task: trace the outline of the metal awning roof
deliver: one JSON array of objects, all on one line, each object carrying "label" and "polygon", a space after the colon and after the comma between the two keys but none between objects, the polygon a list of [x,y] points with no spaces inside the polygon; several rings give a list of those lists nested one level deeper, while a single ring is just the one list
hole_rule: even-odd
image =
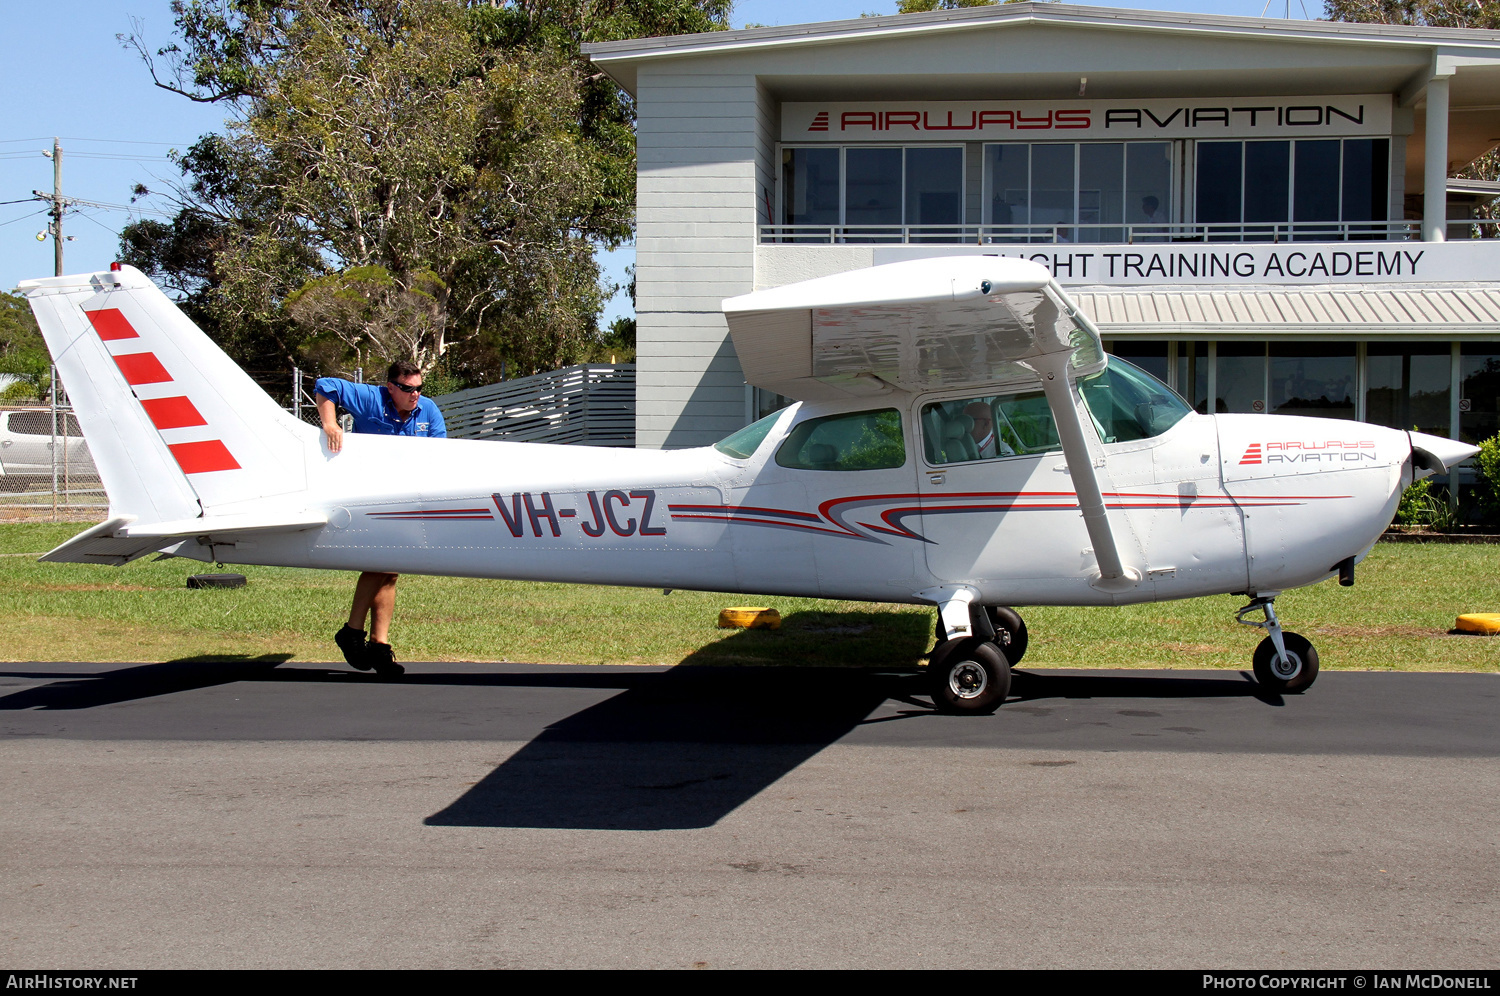
[{"label": "metal awning roof", "polygon": [[1388,285],[1342,285],[1337,288],[1292,287],[1222,288],[1200,286],[1171,289],[1068,288],[1069,295],[1105,337],[1162,338],[1212,338],[1290,336],[1315,336],[1346,339],[1401,338],[1435,335],[1450,339],[1500,339],[1500,290],[1482,286],[1393,288]]}]

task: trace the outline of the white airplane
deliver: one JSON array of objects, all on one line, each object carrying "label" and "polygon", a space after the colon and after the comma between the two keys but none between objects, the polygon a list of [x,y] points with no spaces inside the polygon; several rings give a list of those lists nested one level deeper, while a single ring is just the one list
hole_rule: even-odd
[{"label": "white airplane", "polygon": [[1478,452],[1453,440],[1348,421],[1264,415],[1200,415],[1150,375],[1103,352],[1097,330],[1037,263],[980,256],[908,261],[730,298],[722,306],[748,382],[800,400],[708,448],[662,451],[354,435],[333,455],[319,431],[283,411],[138,270],[116,264],[108,271],[22,283],[79,417],[110,500],[108,518],[45,555],[43,561],[122,564],[155,551],[212,562],[660,587],[937,605],[939,634],[927,672],[937,708],[985,714],[1003,702],[1028,639],[1019,605],[1116,605],[1229,593],[1248,597],[1236,618],[1268,632],[1252,657],[1256,680],[1270,691],[1300,692],[1315,680],[1319,658],[1308,640],[1281,629],[1273,604],[1279,592],[1337,576],[1344,585],[1392,518],[1403,488]]}]

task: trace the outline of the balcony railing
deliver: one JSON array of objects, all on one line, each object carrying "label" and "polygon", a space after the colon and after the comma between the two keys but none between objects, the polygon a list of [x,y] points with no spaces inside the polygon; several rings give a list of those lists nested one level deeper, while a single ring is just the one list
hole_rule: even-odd
[{"label": "balcony railing", "polygon": [[[764,225],[759,228],[761,244],[938,244],[963,245],[1048,244],[1068,243],[1115,244],[1219,242],[1238,243],[1283,242],[1384,241],[1421,240],[1420,221],[1366,222],[1224,223],[1145,225]],[[1496,232],[1492,222],[1455,221],[1449,224],[1449,238],[1494,237]]]}]

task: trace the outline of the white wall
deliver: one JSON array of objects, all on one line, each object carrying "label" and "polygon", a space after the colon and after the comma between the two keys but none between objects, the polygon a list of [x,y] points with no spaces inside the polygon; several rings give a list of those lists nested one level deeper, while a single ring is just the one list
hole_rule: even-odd
[{"label": "white wall", "polygon": [[[695,60],[674,70],[642,70],[638,83],[638,146],[637,313],[638,329],[637,446],[678,447],[711,444],[744,424],[744,380],[720,310],[722,299],[752,290],[758,210],[763,215],[761,185],[773,190],[765,165],[757,166],[757,149],[774,142],[774,109],[752,75],[717,73],[709,60]],[[769,165],[769,152],[759,157]]]}]

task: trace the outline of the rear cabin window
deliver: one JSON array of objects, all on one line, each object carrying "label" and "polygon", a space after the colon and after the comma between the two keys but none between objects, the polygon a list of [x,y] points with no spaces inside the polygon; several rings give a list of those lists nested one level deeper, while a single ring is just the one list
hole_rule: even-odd
[{"label": "rear cabin window", "polygon": [[778,410],[739,430],[715,444],[714,448],[728,456],[737,459],[748,459],[752,456],[784,413]]},{"label": "rear cabin window", "polygon": [[893,408],[874,411],[844,414],[811,419],[796,426],[777,450],[776,461],[781,466],[793,469],[832,471],[853,471],[898,468],[905,464],[906,456],[900,413]]}]

